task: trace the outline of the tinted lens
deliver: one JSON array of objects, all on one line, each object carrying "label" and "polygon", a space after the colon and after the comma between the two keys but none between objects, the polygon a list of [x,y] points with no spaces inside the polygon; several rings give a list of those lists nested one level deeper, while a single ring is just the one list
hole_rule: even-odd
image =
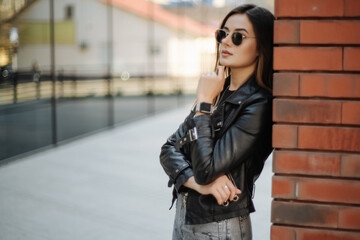
[{"label": "tinted lens", "polygon": [[242,43],[243,36],[242,34],[238,32],[234,32],[232,35],[232,40],[234,44],[238,46],[239,45]]},{"label": "tinted lens", "polygon": [[[243,36],[242,34],[238,32],[234,32],[231,37],[233,43],[237,46],[241,44],[242,42]],[[225,37],[226,39],[227,34],[224,30],[220,29],[218,30],[217,30],[215,34],[216,40],[219,44]]]},{"label": "tinted lens", "polygon": [[220,29],[221,30],[217,30],[215,36],[216,34],[216,40],[218,43],[222,43],[220,42],[226,37],[226,33],[225,31]]}]

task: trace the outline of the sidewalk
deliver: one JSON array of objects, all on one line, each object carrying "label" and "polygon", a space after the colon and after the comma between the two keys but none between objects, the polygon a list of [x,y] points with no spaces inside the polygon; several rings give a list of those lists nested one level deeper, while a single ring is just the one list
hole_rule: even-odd
[{"label": "sidewalk", "polygon": [[[20,239],[35,240],[68,240],[81,239],[92,240],[137,239],[141,240],[148,239],[164,240],[171,239],[173,220],[175,209],[168,211],[171,201],[171,189],[167,187],[167,177],[160,166],[159,159],[160,148],[170,134],[175,131],[191,107],[187,106],[138,121],[96,134],[88,137],[11,163],[0,167],[0,240]],[[254,240],[262,240],[269,239],[270,234],[271,172],[271,158],[266,163],[263,173],[256,186],[255,204],[257,212],[251,215],[253,227]]]}]

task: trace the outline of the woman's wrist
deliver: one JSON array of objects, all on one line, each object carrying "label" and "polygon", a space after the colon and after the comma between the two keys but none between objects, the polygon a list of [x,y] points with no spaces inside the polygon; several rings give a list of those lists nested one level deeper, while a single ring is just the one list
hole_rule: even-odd
[{"label": "woman's wrist", "polygon": [[207,106],[211,105],[211,109],[208,110],[210,111],[211,112],[207,113],[203,111],[197,111],[195,115],[193,116],[195,117],[203,115],[211,114],[212,112],[210,110],[214,107],[212,106],[213,102],[213,99],[212,99],[205,97],[198,97],[196,103],[197,105],[201,103],[205,103],[210,105]]},{"label": "woman's wrist", "polygon": [[203,102],[211,104],[213,103],[213,99],[208,97],[198,97],[197,99],[197,103]]},{"label": "woman's wrist", "polygon": [[195,180],[194,176],[193,176],[189,178],[183,185],[188,188],[192,189],[200,193],[201,187],[201,185],[197,184]]}]

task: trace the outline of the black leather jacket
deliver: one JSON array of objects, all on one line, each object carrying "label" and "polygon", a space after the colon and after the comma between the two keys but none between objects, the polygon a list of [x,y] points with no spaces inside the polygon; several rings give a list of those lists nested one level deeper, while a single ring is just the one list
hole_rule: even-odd
[{"label": "black leather jacket", "polygon": [[[264,162],[272,151],[272,95],[258,85],[253,75],[232,95],[222,104],[218,106],[213,115],[202,115],[194,118],[195,113],[193,110],[174,134],[170,136],[162,147],[160,157],[161,164],[169,178],[169,188],[174,184],[174,201],[177,194],[184,192],[186,208],[185,224],[198,224],[218,221],[247,214],[255,211],[252,201],[253,185],[263,168]],[[242,190],[239,201],[232,202],[227,206],[220,206],[212,195],[201,195],[195,191],[184,186],[184,182],[193,175],[198,184],[209,184],[218,177],[225,174],[231,174],[236,186]],[[197,139],[195,135],[189,142],[190,134],[187,133],[196,127]],[[229,85],[231,79],[227,77],[224,89]],[[184,145],[178,143],[186,138],[183,136],[187,136],[187,141]]]}]

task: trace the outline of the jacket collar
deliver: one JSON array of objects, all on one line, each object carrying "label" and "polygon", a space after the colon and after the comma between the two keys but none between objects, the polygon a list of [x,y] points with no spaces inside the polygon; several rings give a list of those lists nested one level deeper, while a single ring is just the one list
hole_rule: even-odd
[{"label": "jacket collar", "polygon": [[[249,77],[249,78],[240,88],[236,90],[236,92],[227,99],[226,100],[225,102],[228,102],[234,104],[240,104],[246,99],[257,91],[260,87],[257,83],[256,79],[255,74],[254,74]],[[231,76],[232,75],[228,76],[225,82],[224,89],[226,89],[230,84],[230,80]]]}]

